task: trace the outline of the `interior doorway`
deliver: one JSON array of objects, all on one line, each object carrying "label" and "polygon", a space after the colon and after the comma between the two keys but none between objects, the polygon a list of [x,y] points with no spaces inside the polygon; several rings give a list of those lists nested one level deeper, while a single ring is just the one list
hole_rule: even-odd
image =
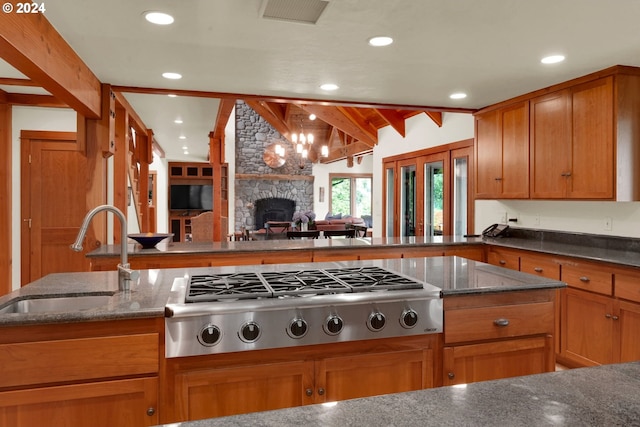
[{"label": "interior doorway", "polygon": [[88,271],[89,263],[85,256],[86,250],[77,254],[68,247],[74,242],[86,212],[86,181],[78,177],[87,177],[87,160],[84,152],[77,142],[75,132],[32,131],[21,131],[21,142],[21,286],[51,273],[60,272]]}]

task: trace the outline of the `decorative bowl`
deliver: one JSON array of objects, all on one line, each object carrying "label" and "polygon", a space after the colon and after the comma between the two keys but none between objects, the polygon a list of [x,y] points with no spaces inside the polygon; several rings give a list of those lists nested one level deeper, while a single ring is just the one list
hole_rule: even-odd
[{"label": "decorative bowl", "polygon": [[134,240],[141,245],[143,249],[153,248],[161,241],[168,238],[173,237],[173,233],[166,234],[160,233],[139,233],[137,234],[128,234],[128,237]]}]

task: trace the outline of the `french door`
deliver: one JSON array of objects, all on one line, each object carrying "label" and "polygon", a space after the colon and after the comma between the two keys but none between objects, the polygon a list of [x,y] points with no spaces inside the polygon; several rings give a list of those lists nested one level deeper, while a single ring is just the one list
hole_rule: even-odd
[{"label": "french door", "polygon": [[383,235],[390,237],[458,235],[467,234],[472,228],[472,207],[469,188],[472,148],[471,143],[459,147],[455,146],[447,149],[402,159],[384,161],[385,195],[385,229]]}]

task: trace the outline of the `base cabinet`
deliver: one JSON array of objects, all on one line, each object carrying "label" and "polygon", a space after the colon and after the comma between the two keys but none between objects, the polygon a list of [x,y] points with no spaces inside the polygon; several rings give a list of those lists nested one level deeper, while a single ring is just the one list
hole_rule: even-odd
[{"label": "base cabinet", "polygon": [[443,349],[443,385],[451,385],[460,384],[548,372],[550,365],[554,365],[555,361],[553,354],[552,335],[539,337],[507,340],[495,342],[454,346],[448,346]]},{"label": "base cabinet", "polygon": [[159,421],[157,409],[158,378],[141,378],[116,381],[111,381],[23,390],[4,392],[0,393],[0,425],[4,426],[23,427],[40,426],[44,425],[66,427],[98,427],[129,426],[133,427],[157,425]]},{"label": "base cabinet", "polygon": [[419,336],[262,351],[171,359],[167,360],[167,371],[162,400],[163,408],[160,422],[169,423],[269,410],[398,392],[417,390],[434,386],[435,356],[439,335]]}]

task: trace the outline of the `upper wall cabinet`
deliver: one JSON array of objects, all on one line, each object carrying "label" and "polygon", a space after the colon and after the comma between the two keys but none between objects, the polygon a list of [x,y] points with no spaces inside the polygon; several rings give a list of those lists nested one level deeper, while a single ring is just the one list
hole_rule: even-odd
[{"label": "upper wall cabinet", "polygon": [[475,120],[475,128],[476,136],[475,147],[476,171],[475,190],[476,198],[497,199],[520,199],[529,197],[529,101],[524,101],[501,108],[476,115]]},{"label": "upper wall cabinet", "polygon": [[614,183],[615,179],[614,150],[613,77],[610,76],[536,98],[531,100],[530,130],[531,154],[531,197],[549,199],[615,199]]},{"label": "upper wall cabinet", "polygon": [[636,201],[640,200],[640,68],[617,66],[609,69],[528,94],[483,110],[476,114],[476,197],[502,199],[514,198]]}]

